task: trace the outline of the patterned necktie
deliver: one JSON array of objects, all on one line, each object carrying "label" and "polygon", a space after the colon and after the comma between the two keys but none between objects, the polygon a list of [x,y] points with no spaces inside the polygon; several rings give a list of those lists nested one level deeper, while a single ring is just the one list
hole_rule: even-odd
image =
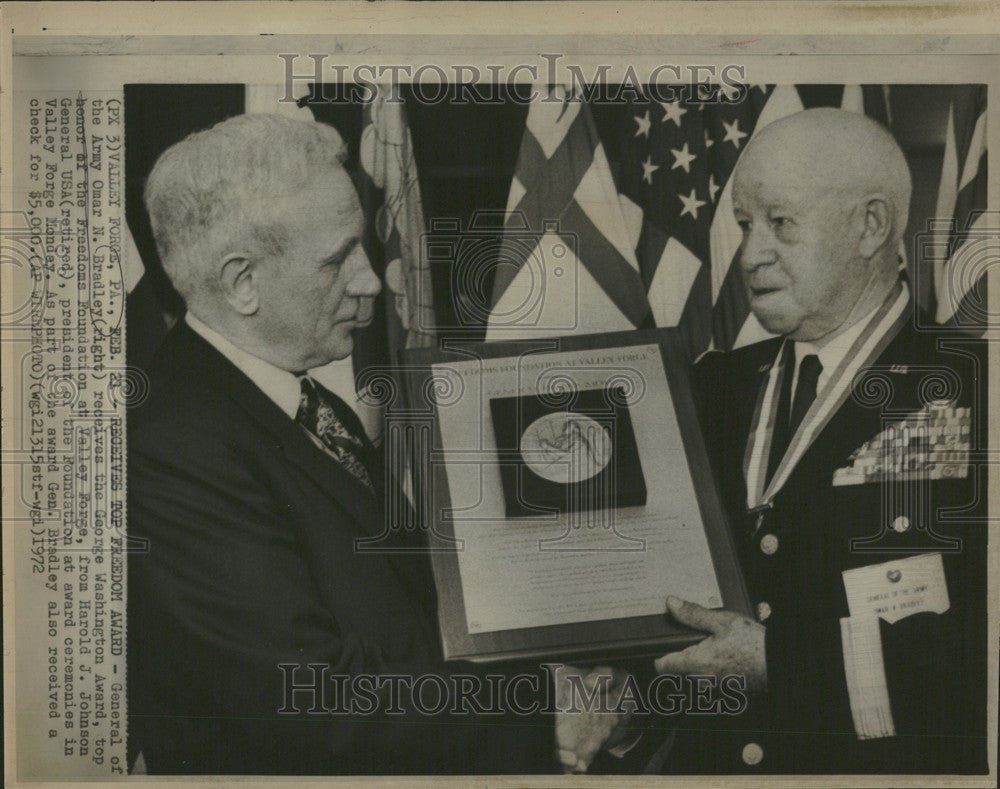
[{"label": "patterned necktie", "polygon": [[348,472],[372,492],[374,487],[365,458],[370,456],[372,449],[360,421],[347,404],[308,375],[300,375],[301,395],[296,421],[308,430]]}]

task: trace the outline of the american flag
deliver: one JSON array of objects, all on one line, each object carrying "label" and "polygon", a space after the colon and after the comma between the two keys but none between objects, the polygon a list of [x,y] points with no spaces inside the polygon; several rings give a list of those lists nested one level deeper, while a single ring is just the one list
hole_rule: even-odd
[{"label": "american flag", "polygon": [[934,291],[936,298],[935,317],[938,323],[954,325],[966,329],[986,329],[986,267],[1000,249],[1000,224],[996,215],[987,212],[987,132],[986,124],[987,90],[985,85],[964,85],[954,87],[950,106],[936,216],[937,220],[951,220],[940,224],[934,245]]},{"label": "american flag", "polygon": [[[747,143],[759,129],[779,118],[813,106],[838,106],[886,120],[885,92],[881,86],[839,86],[749,85],[730,89],[715,104],[699,100],[678,86],[670,92],[661,85],[653,98],[630,101],[618,114],[617,133],[600,138],[588,104],[568,95],[562,105],[538,101],[531,105],[508,203],[507,232],[519,245],[504,245],[504,266],[497,271],[487,339],[608,331],[654,326],[678,326],[692,360],[710,347],[728,349],[769,337],[751,314],[735,260],[742,236],[732,213],[730,176]],[[551,252],[565,246],[579,269],[573,277],[566,274],[566,256],[554,261]],[[539,241],[529,250],[526,228],[539,234]],[[609,163],[605,143],[615,151],[614,167]],[[547,223],[559,227],[542,233]]]}]

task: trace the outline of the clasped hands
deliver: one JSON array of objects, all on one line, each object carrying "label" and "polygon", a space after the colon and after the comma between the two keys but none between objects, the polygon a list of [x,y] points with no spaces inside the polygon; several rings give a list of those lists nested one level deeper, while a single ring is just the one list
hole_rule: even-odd
[{"label": "clasped hands", "polygon": [[[622,742],[631,718],[631,710],[619,702],[628,677],[624,671],[599,666],[587,672],[571,666],[560,666],[555,672],[556,699],[559,712],[556,719],[556,738],[560,762],[566,772],[583,773],[600,750],[613,748]],[[666,654],[654,662],[659,674],[728,676],[733,675],[745,677],[747,692],[763,691],[767,686],[765,628],[756,621],[731,611],[708,609],[691,602],[667,597],[667,610],[681,624],[709,634],[705,639],[683,650]]]},{"label": "clasped hands", "polygon": [[596,754],[603,749],[613,748],[623,740],[631,717],[632,708],[620,703],[627,678],[627,672],[606,667],[596,667],[586,672],[576,667],[559,665],[553,668],[557,712],[555,724],[558,757],[565,773],[585,773]]}]

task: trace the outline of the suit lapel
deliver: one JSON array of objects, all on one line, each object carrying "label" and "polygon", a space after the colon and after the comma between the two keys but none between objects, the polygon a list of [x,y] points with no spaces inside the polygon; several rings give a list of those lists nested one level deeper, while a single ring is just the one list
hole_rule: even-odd
[{"label": "suit lapel", "polygon": [[[210,387],[225,395],[261,429],[261,441],[265,448],[284,457],[293,471],[313,483],[318,494],[352,516],[357,526],[355,537],[373,537],[375,547],[390,548],[389,552],[380,552],[379,558],[399,581],[404,595],[410,603],[426,644],[431,651],[439,649],[436,631],[434,582],[426,556],[421,555],[420,529],[395,528],[400,524],[387,522],[383,517],[385,497],[381,471],[376,474],[376,492],[375,496],[323,450],[316,446],[303,429],[224,356],[182,322],[174,328],[161,349],[165,364],[173,375],[201,375]],[[331,523],[314,523],[317,528],[334,528],[341,520],[331,518]],[[379,595],[384,598],[389,591],[383,590]]]},{"label": "suit lapel", "polygon": [[748,444],[752,439],[752,432],[759,419],[763,417],[762,411],[770,374],[773,366],[778,363],[783,340],[778,337],[748,348],[748,364],[743,368],[747,377],[746,381],[738,382],[733,391],[754,392],[753,398],[741,398],[737,404],[740,408],[738,423],[738,434],[744,437],[738,456],[742,465],[742,478],[745,483],[748,477],[749,465]]},{"label": "suit lapel", "polygon": [[200,358],[211,376],[217,379],[235,404],[242,409],[272,437],[288,461],[318,486],[323,493],[349,512],[367,532],[382,527],[370,494],[354,477],[312,442],[304,430],[290,418],[248,378],[219,352],[182,322],[175,330],[179,333],[178,340],[186,346],[188,357]]}]

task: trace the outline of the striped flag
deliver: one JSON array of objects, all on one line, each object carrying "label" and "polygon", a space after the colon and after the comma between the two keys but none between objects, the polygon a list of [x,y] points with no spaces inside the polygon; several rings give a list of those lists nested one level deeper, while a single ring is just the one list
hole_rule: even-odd
[{"label": "striped flag", "polygon": [[494,279],[493,306],[487,325],[487,340],[635,329],[648,323],[651,311],[634,249],[641,214],[619,198],[605,153],[587,103],[557,87],[548,94],[537,98],[530,106],[509,196],[500,256]]},{"label": "striped flag", "polygon": [[936,300],[935,319],[940,323],[984,330],[986,325],[986,269],[989,257],[996,257],[1000,232],[996,217],[986,213],[987,198],[986,85],[965,85],[954,87],[950,106],[936,216],[938,220],[951,219],[947,226],[939,225],[934,244],[934,289]]},{"label": "striped flag", "polygon": [[[678,88],[675,101],[632,100],[620,115],[616,133],[604,140],[615,145],[615,178],[587,105],[568,97],[563,106],[538,102],[531,106],[507,209],[521,209],[523,217],[508,213],[508,228],[513,236],[520,232],[511,222],[519,221],[535,230],[558,218],[560,235],[576,232],[574,258],[582,264],[576,277],[551,277],[560,266],[552,260],[543,236],[533,257],[523,251],[504,260],[510,271],[496,281],[487,339],[511,336],[513,307],[544,302],[545,313],[524,315],[523,332],[540,336],[657,326],[678,326],[692,359],[710,347],[730,349],[769,337],[750,312],[738,267],[733,266],[742,236],[733,216],[730,177],[747,143],[759,130],[776,119],[813,106],[837,106],[887,119],[885,95],[881,86],[749,86],[731,90],[728,101],[712,104],[692,100]],[[575,326],[568,326],[567,314],[580,316]],[[546,288],[543,300],[536,297],[540,288]],[[658,98],[670,97],[661,86]],[[576,288],[557,289],[562,282]]]}]

